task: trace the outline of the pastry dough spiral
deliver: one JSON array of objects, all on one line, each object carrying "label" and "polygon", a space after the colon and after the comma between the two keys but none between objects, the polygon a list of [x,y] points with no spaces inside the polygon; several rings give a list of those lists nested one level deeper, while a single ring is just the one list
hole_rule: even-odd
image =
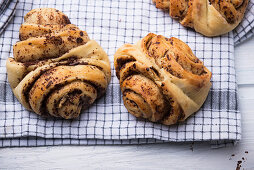
[{"label": "pastry dough spiral", "polygon": [[96,41],[90,40],[86,32],[79,29],[77,26],[70,24],[68,17],[58,10],[51,8],[41,8],[30,11],[25,17],[25,22],[20,29],[20,41],[13,46],[13,52],[14,58],[8,58],[6,65],[7,69],[9,83],[16,97],[23,105],[27,109],[33,111],[42,116],[46,116],[60,117],[66,119],[71,119],[79,116],[82,108],[86,108],[93,104],[95,100],[104,94],[111,78],[111,73],[109,60],[107,55]]},{"label": "pastry dough spiral", "polygon": [[150,33],[136,44],[126,44],[118,49],[114,56],[114,63],[117,76],[120,81],[120,85],[123,96],[124,103],[128,111],[132,114],[137,117],[145,118],[153,122],[160,122],[166,125],[170,125],[184,120],[199,109],[201,107],[207,96],[211,85],[211,73],[195,55],[193,54],[191,49],[183,42],[176,38],[166,38],[160,35]]},{"label": "pastry dough spiral", "polygon": [[248,0],[153,0],[157,8],[165,9],[169,9],[169,13],[171,17],[179,19],[181,24],[184,26],[194,28],[198,32],[204,35],[209,36],[216,36],[224,34],[234,29],[241,21],[244,15],[248,2]]}]

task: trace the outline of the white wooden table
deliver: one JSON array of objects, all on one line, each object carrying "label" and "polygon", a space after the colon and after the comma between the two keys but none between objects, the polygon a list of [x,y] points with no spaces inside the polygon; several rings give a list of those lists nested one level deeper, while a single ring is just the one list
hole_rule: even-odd
[{"label": "white wooden table", "polygon": [[240,107],[242,118],[242,140],[236,146],[217,149],[211,149],[209,143],[201,143],[192,145],[188,144],[171,143],[165,144],[138,145],[118,146],[67,146],[45,147],[19,148],[8,148],[0,149],[0,169],[85,169],[171,169],[209,169],[213,170],[218,169],[224,170],[229,169],[235,169],[239,160],[242,160],[241,166],[245,169],[254,169],[254,37],[245,42],[235,48],[236,67],[239,89]]}]

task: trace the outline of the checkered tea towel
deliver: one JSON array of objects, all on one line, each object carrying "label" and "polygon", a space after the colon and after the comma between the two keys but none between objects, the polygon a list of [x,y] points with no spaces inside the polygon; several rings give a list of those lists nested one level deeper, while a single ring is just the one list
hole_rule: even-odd
[{"label": "checkered tea towel", "polygon": [[13,17],[15,13],[18,2],[18,0],[1,0],[0,3],[0,35],[3,32],[6,27]]},{"label": "checkered tea towel", "polygon": [[[237,97],[237,88],[234,61],[234,47],[235,43],[239,43],[253,34],[254,8],[254,0],[250,1],[248,9],[241,25],[234,31],[219,37],[209,38],[202,35],[182,26],[168,15],[168,13],[156,8],[151,0],[71,0],[67,1],[59,0],[20,0],[14,18],[0,36],[0,141],[0,147],[15,146],[73,145],[116,144],[128,144],[176,142],[211,141],[216,144],[223,144],[238,141],[241,137],[241,116],[238,110]],[[53,7],[59,9],[69,16],[72,23],[78,25],[81,29],[86,30],[91,39],[95,39],[105,50],[109,56],[111,62],[112,74],[112,79],[105,95],[94,103],[88,110],[84,111],[78,119],[74,120],[52,119],[46,119],[26,110],[17,100],[13,94],[8,83],[5,64],[8,57],[12,56],[12,45],[18,41],[19,33],[19,28],[23,21],[24,15],[30,10],[39,7]],[[166,126],[161,124],[138,120],[133,115],[129,114],[124,106],[122,99],[118,80],[115,75],[115,71],[113,65],[113,56],[116,50],[125,43],[135,43],[150,32],[163,35],[167,37],[176,37],[187,43],[192,49],[198,58],[202,60],[207,68],[213,73],[212,80],[212,87],[206,101],[200,110],[185,121],[176,125],[170,126]]]}]

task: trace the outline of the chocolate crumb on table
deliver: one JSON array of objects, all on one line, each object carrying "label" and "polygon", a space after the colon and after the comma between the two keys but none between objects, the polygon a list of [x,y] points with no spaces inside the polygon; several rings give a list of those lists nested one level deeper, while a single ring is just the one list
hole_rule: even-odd
[{"label": "chocolate crumb on table", "polygon": [[236,170],[240,170],[242,161],[238,161],[237,164]]}]

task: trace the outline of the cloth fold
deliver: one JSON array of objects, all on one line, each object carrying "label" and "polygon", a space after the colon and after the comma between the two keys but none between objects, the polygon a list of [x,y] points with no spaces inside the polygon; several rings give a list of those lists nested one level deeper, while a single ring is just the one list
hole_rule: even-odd
[{"label": "cloth fold", "polygon": [[18,0],[2,0],[0,4],[0,34],[2,33],[13,17],[15,13],[18,2]]},{"label": "cloth fold", "polygon": [[[204,36],[182,26],[165,12],[156,8],[151,0],[121,0],[117,1],[107,0],[88,0],[80,1],[76,0],[60,2],[47,0],[43,1],[20,0],[14,18],[0,36],[0,70],[0,147],[23,146],[66,145],[125,144],[136,144],[151,143],[178,142],[210,141],[217,146],[224,144],[233,143],[241,139],[241,116],[238,109],[237,98],[237,87],[234,60],[234,45],[240,43],[253,34],[254,6],[254,0],[250,1],[243,21],[238,28],[227,34],[218,37],[210,38]],[[95,39],[105,50],[109,56],[111,63],[112,75],[112,79],[105,95],[87,110],[83,112],[79,118],[74,120],[50,119],[46,119],[26,110],[17,100],[13,94],[8,83],[5,65],[6,59],[12,56],[12,46],[18,41],[19,33],[19,28],[23,21],[24,15],[31,10],[39,7],[51,7],[59,9],[69,16],[72,23],[78,25],[82,30],[86,30],[91,39]],[[123,103],[118,80],[115,74],[115,70],[113,66],[113,56],[116,50],[125,43],[135,43],[150,32],[163,35],[167,37],[176,37],[187,43],[192,49],[198,58],[202,60],[207,68],[213,73],[212,80],[212,87],[206,101],[200,110],[185,121],[176,125],[168,126],[137,119],[128,113]]]}]

